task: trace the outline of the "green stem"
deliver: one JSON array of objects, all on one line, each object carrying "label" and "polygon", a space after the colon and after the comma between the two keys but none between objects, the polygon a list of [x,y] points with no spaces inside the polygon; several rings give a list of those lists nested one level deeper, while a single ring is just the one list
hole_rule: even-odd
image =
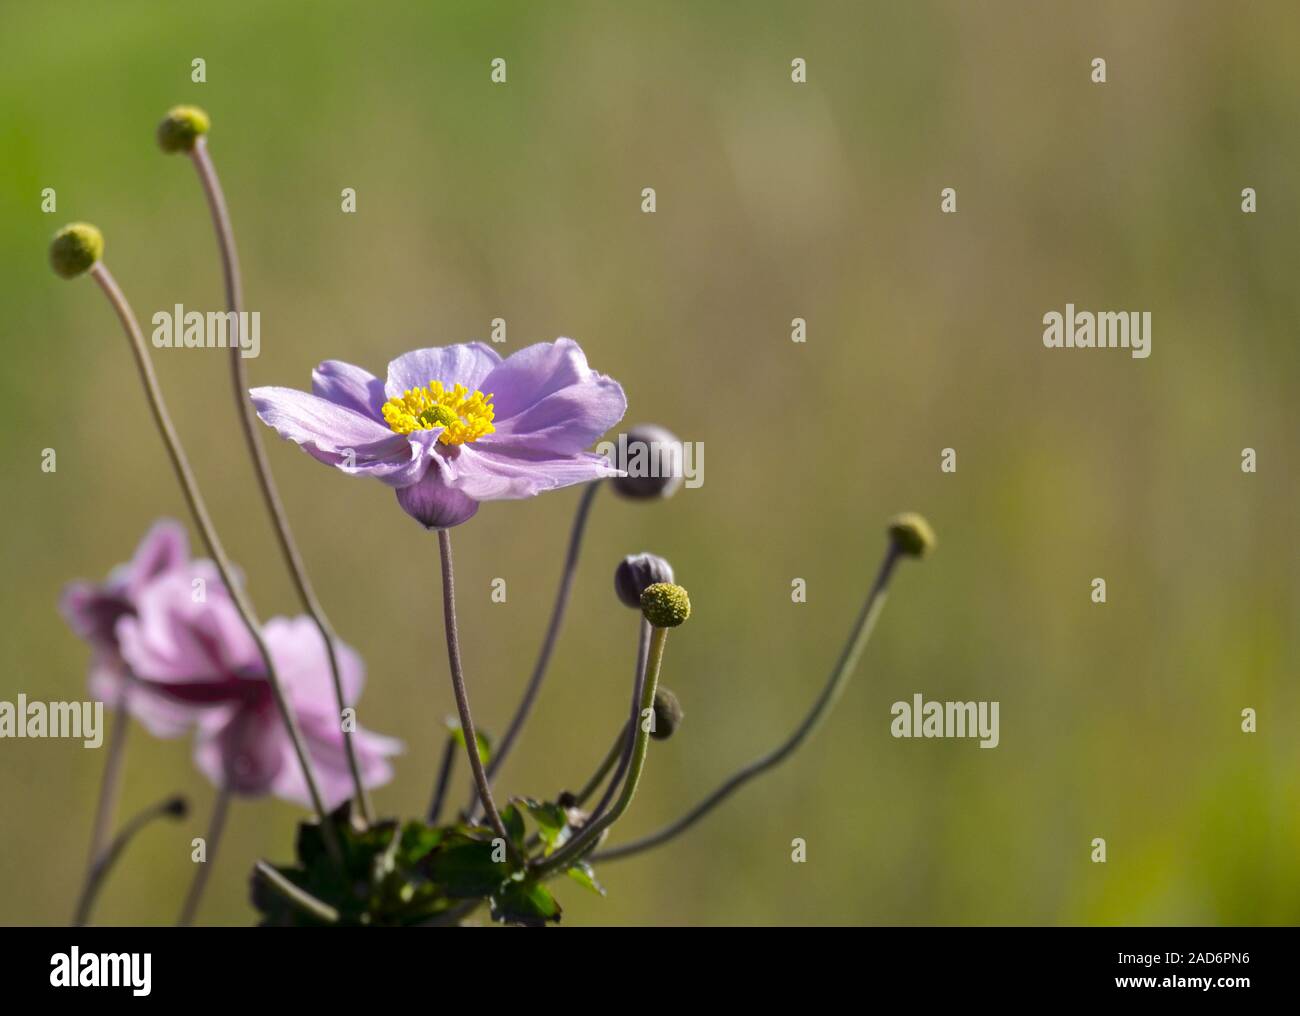
[{"label": "green stem", "polygon": [[260,860],[255,863],[255,872],[269,887],[293,906],[309,916],[330,924],[337,924],[340,915],[337,910],[308,893],[287,879],[266,862]]},{"label": "green stem", "polygon": [[258,651],[277,706],[290,738],[324,836],[325,843],[333,858],[341,864],[342,856],[335,829],[329,821],[300,728],[285,693],[250,600],[240,584],[235,581],[234,569],[219,538],[166,406],[143,335],[127,300],[103,262],[96,262],[89,272],[110,301],[127,333],[151,410],[192,515],[229,594]]},{"label": "green stem", "polygon": [[587,824],[579,834],[549,857],[536,864],[532,870],[533,877],[541,879],[553,872],[565,869],[575,863],[597,843],[602,833],[622,816],[633,800],[643,771],[649,743],[649,724],[643,718],[652,709],[668,633],[668,629],[654,627],[650,645],[646,677],[639,705],[635,742],[627,775],[617,802],[606,814]]},{"label": "green stem", "polygon": [[900,555],[896,546],[891,543],[872,587],[841,654],[826,684],[811,710],[792,734],[781,745],[738,770],[702,801],[678,820],[645,837],[594,855],[593,862],[615,860],[648,850],[680,835],[748,781],[775,767],[792,753],[814,732],[829,713],[853,672],[866,645],[885,602],[888,583]]},{"label": "green stem", "polygon": [[[314,623],[325,644],[342,730],[346,756],[361,814],[367,825],[373,821],[373,809],[363,780],[350,726],[341,724],[342,715],[347,707],[336,646],[336,635],[317,598],[292,532],[284,506],[272,474],[248,392],[247,374],[240,343],[235,340],[231,346],[231,375],[240,423],[261,492],[275,530],[281,551],[303,607]],[[231,327],[237,341],[240,315],[244,308],[241,274],[231,221],[219,178],[206,146],[206,138],[200,136],[190,154],[207,199],[217,237],[224,277],[227,309],[233,314]]]},{"label": "green stem", "polygon": [[625,754],[625,749],[633,735],[630,722],[625,722],[597,770],[578,793],[574,797],[574,804],[580,807],[594,794],[606,776]]},{"label": "green stem", "polygon": [[649,646],[652,628],[648,620],[641,618],[636,665],[630,711],[629,724],[625,729],[624,748],[615,774],[609,783],[597,807],[592,810],[591,821],[597,820],[607,810],[620,783],[628,768],[635,745],[635,728],[638,722],[639,712],[639,704],[645,683]]}]

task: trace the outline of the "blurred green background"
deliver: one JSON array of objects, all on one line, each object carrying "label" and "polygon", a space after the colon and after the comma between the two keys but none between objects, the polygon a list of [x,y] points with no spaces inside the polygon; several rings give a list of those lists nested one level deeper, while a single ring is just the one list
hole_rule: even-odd
[{"label": "blurred green background", "polygon": [[[144,320],[163,307],[218,308],[221,281],[206,210],[191,166],[155,149],[155,121],[177,101],[205,106],[263,342],[252,383],[306,387],[315,362],[338,357],[378,371],[405,349],[487,337],[492,318],[508,320],[508,351],[568,334],[627,389],[630,422],[656,421],[705,446],[705,485],[653,506],[598,498],[569,618],[540,707],[500,786],[539,797],[582,782],[607,748],[629,692],[636,623],[610,592],[620,556],[648,548],[671,559],[696,611],[670,642],[664,676],[688,712],[677,738],[654,746],[644,786],[615,841],[657,828],[786,733],[816,695],[877,564],[889,514],[922,510],[941,537],[934,558],[901,569],[876,636],[837,712],[812,743],[671,846],[602,868],[608,899],[560,886],[567,923],[1294,923],[1300,916],[1300,796],[1296,408],[1300,387],[1296,253],[1300,14],[1290,3],[462,3],[0,4],[0,282],[3,563],[3,698],[82,699],[87,653],[55,612],[61,585],[125,561],[155,516],[187,518],[114,317],[91,282],[57,280],[44,262],[49,235],[66,220],[94,220],[107,236],[107,260]],[[329,471],[266,431],[273,464],[320,595],[341,634],[369,663],[361,721],[408,744],[380,810],[411,816],[426,808],[451,697],[442,642],[436,546],[380,486]],[[455,534],[464,649],[477,721],[499,735],[530,670],[552,601],[577,490],[489,506]],[[103,756],[62,741],[0,741],[0,922],[68,922],[80,879]],[[298,612],[241,447],[222,351],[156,351],[156,364],[206,493],[263,616]],[[196,804],[187,823],[147,830],[101,896],[99,923],[174,921],[213,796],[182,741],[158,742],[133,729],[121,813],[180,789]],[[237,805],[199,920],[250,923],[245,882],[254,857],[288,860],[297,808],[270,800]],[[1041,315],[1065,305],[1153,312],[1153,356],[1043,349]],[[1001,747],[890,737],[890,704],[913,695],[1001,702]],[[958,214],[940,215],[939,192],[957,188]],[[1092,577],[1108,579],[1109,603],[1089,602]],[[1089,863],[1092,837],[1107,839],[1108,864]],[[492,58],[508,60],[508,84],[489,83]],[[1093,57],[1108,59],[1108,83],[1089,82]],[[791,318],[808,319],[807,344],[790,342]],[[340,213],[341,188],[357,189],[358,213]],[[508,603],[489,602],[492,578],[508,580]],[[808,84],[790,83],[792,58],[807,59]],[[42,188],[57,189],[58,214],[40,213]],[[1239,732],[1244,707],[1258,710],[1259,733]],[[1240,472],[1244,446],[1258,450],[1258,474]],[[957,449],[958,472],[939,472],[942,448]],[[792,578],[807,579],[808,603],[791,603]],[[657,188],[657,214],[639,211],[645,186]],[[1258,189],[1258,214],[1239,209],[1246,186]],[[808,862],[791,863],[792,838],[807,840]],[[45,447],[57,449],[57,474],[40,472]],[[190,82],[193,58],[206,60],[207,83]]]}]

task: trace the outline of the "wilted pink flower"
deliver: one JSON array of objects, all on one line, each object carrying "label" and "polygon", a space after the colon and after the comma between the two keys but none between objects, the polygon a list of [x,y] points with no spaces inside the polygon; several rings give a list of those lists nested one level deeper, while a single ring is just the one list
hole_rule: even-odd
[{"label": "wilted pink flower", "polygon": [[[309,806],[310,797],[290,739],[280,716],[257,648],[229,597],[219,588],[202,602],[194,601],[184,574],[169,574],[149,584],[137,600],[135,615],[123,617],[116,626],[121,655],[140,683],[166,699],[193,710],[197,718],[195,763],[215,783],[247,797],[271,794]],[[345,752],[342,719],[338,713],[324,640],[309,618],[275,618],[263,625],[263,634],[287,698],[301,726],[326,806],[332,809],[354,794]],[[400,742],[358,728],[352,733],[363,780],[368,787],[383,784],[393,776],[387,757],[402,751]],[[364,667],[359,657],[348,645],[336,644],[345,702],[354,705],[364,684]]]}]

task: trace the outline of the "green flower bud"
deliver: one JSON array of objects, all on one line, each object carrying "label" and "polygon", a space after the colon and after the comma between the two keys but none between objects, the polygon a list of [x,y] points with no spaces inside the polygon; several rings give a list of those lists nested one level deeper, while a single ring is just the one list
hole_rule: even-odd
[{"label": "green flower bud", "polygon": [[690,601],[686,590],[678,585],[667,583],[656,583],[643,590],[640,601],[643,615],[655,628],[670,628],[678,626],[689,618],[691,611]]},{"label": "green flower bud", "polygon": [[50,262],[53,269],[62,278],[71,279],[83,274],[102,258],[104,247],[103,236],[95,226],[85,223],[73,223],[58,231],[55,235],[49,249]]},{"label": "green flower bud", "polygon": [[182,105],[171,108],[157,128],[157,140],[164,153],[190,152],[199,138],[210,130],[210,120],[206,112],[195,106]]},{"label": "green flower bud", "polygon": [[920,558],[933,549],[936,544],[936,538],[933,530],[925,518],[916,513],[904,513],[891,518],[887,533],[900,554]]},{"label": "green flower bud", "polygon": [[654,724],[650,736],[658,740],[665,740],[672,736],[683,720],[684,714],[677,697],[667,688],[661,686],[656,688],[653,707],[654,711]]}]

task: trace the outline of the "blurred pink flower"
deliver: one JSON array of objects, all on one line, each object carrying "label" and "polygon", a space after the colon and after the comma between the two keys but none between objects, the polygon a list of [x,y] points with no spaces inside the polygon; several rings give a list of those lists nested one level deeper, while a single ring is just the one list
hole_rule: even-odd
[{"label": "blurred pink flower", "polygon": [[133,679],[121,655],[116,626],[122,618],[135,616],[140,598],[149,586],[164,576],[181,575],[188,588],[194,589],[200,579],[205,592],[221,592],[220,576],[211,561],[190,559],[186,531],[176,520],[160,519],[144,536],[130,561],[115,568],[101,584],[79,579],[65,586],[59,609],[72,630],[92,648],[88,684],[91,697],[115,708],[126,694],[127,709],[157,737],[177,737],[188,731],[197,719],[192,708],[169,700]]},{"label": "blurred pink flower", "polygon": [[[256,647],[233,604],[221,585],[209,586],[206,600],[195,602],[186,573],[173,571],[155,579],[137,597],[133,614],[123,616],[116,624],[120,655],[143,687],[192,712],[197,725],[195,763],[213,782],[243,796],[273,795],[310,806],[309,794]],[[332,809],[354,795],[346,758],[342,725],[336,704],[324,640],[310,618],[273,618],[263,626],[263,634],[289,703],[300,723],[326,805]],[[402,751],[401,742],[356,727],[353,736],[363,780],[368,787],[383,784],[393,777],[387,758]],[[364,684],[364,665],[348,645],[336,644],[346,703],[354,705]]]}]

